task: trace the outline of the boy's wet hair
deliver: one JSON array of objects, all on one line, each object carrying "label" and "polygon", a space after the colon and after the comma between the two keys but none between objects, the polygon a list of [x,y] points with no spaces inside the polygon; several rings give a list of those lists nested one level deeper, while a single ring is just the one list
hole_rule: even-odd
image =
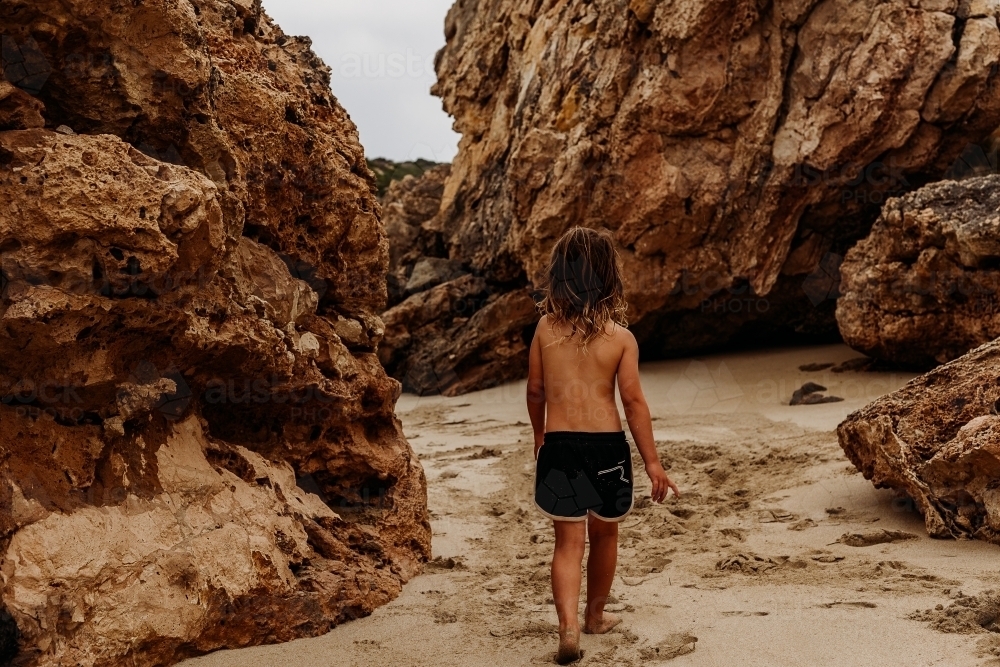
[{"label": "boy's wet hair", "polygon": [[574,227],[564,234],[553,249],[545,284],[545,297],[539,306],[542,313],[548,316],[554,326],[568,324],[571,328],[570,336],[583,347],[605,332],[608,321],[627,327],[626,313],[627,309],[621,272],[620,259],[612,236],[608,231]]}]

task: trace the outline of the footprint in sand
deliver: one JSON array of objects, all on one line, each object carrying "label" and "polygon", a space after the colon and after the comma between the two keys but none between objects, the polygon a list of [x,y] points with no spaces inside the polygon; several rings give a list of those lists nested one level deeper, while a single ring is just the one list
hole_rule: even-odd
[{"label": "footprint in sand", "polygon": [[762,611],[753,612],[749,611],[726,611],[721,613],[723,616],[732,617],[759,617],[768,616],[770,612]]},{"label": "footprint in sand", "polygon": [[843,607],[864,608],[868,609],[877,608],[877,604],[867,601],[835,601],[833,602],[817,605],[820,608],[825,608],[830,609],[836,607]]},{"label": "footprint in sand", "polygon": [[824,555],[813,556],[812,560],[822,563],[828,564],[842,561],[846,558],[843,556],[839,556],[828,554],[822,554]]},{"label": "footprint in sand", "polygon": [[695,650],[698,638],[692,635],[684,633],[670,634],[666,639],[655,645],[641,648],[639,652],[642,659],[646,661],[665,661],[691,653]]},{"label": "footprint in sand", "polygon": [[900,531],[881,530],[863,533],[846,533],[839,538],[837,542],[848,546],[857,547],[864,547],[876,545],[917,539],[917,535],[910,533]]},{"label": "footprint in sand", "polygon": [[788,526],[788,529],[794,531],[802,531],[807,529],[812,528],[817,526],[816,522],[808,518]]}]

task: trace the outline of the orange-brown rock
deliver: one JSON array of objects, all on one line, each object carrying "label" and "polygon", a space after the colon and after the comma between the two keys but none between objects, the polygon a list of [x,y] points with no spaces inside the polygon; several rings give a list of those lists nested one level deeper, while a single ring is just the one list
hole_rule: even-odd
[{"label": "orange-brown rock", "polygon": [[379,351],[380,360],[402,382],[405,389],[420,394],[442,393],[456,395],[519,379],[527,373],[527,353],[537,318],[535,303],[526,289],[500,293],[492,290],[484,278],[466,275],[412,296],[385,313],[385,337]]},{"label": "orange-brown rock", "polygon": [[402,382],[405,390],[421,394],[441,393],[455,395],[488,387],[522,377],[527,371],[527,353],[537,316],[529,290],[496,285],[472,274],[463,262],[449,258],[442,234],[434,229],[432,221],[439,210],[450,165],[435,166],[418,178],[409,176],[390,185],[383,201],[386,231],[389,239],[389,309],[384,313],[385,335],[379,350],[380,359],[392,376]]},{"label": "orange-brown rock", "polygon": [[770,2],[707,0],[648,2],[617,0],[556,3],[456,2],[446,20],[447,45],[439,56],[437,93],[463,136],[444,189],[440,211],[426,227],[441,234],[450,256],[499,292],[539,285],[552,243],[571,225],[611,228],[622,246],[631,318],[648,358],[736,343],[773,342],[787,336],[836,335],[834,308],[838,258],[869,230],[886,198],[940,178],[968,144],[980,141],[1000,124],[1000,39],[996,4],[947,0],[778,0]]},{"label": "orange-brown rock", "polygon": [[912,381],[903,388],[850,415],[838,428],[840,444],[853,463],[876,487],[896,489],[912,499],[924,517],[928,533],[934,537],[977,538],[1000,544],[1000,500],[996,492],[996,482],[1000,469],[1000,389],[996,380],[1000,372],[1000,342],[993,341]]},{"label": "orange-brown rock", "polygon": [[372,175],[366,168],[356,129],[329,90],[329,73],[303,40],[287,37],[263,14],[259,2],[216,0],[97,3],[83,0],[0,3],[5,59],[16,50],[24,77],[0,84],[0,404],[0,660],[26,665],[166,665],[203,652],[319,634],[392,599],[429,553],[425,479],[392,411],[401,388],[378,364],[388,252]]},{"label": "orange-brown rock", "polygon": [[843,277],[837,311],[838,322],[845,341],[853,347],[873,357],[908,366],[927,368],[954,359],[1000,335],[1000,176],[985,176],[959,181],[942,181],[888,202],[870,234],[849,251],[841,268]]},{"label": "orange-brown rock", "polygon": [[393,306],[411,294],[422,291],[456,277],[460,269],[452,265],[443,272],[433,272],[437,275],[444,274],[444,280],[421,280],[417,290],[408,285],[416,265],[426,258],[433,262],[448,262],[447,251],[440,234],[430,229],[427,224],[439,211],[444,189],[444,182],[450,171],[450,164],[443,164],[431,168],[419,177],[409,176],[390,183],[382,202],[385,228],[389,243],[390,260],[388,277],[389,305]]}]

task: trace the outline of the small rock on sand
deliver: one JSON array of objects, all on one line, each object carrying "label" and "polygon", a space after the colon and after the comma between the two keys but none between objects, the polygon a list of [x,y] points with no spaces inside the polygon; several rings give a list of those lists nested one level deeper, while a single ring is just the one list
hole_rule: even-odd
[{"label": "small rock on sand", "polygon": [[805,372],[819,372],[830,368],[834,366],[834,363],[812,363],[799,366],[799,370]]},{"label": "small rock on sand", "polygon": [[811,382],[807,382],[799,389],[794,392],[790,401],[789,405],[793,406],[800,405],[812,405],[844,401],[842,398],[834,396],[825,396],[820,393],[828,390],[824,386]]}]

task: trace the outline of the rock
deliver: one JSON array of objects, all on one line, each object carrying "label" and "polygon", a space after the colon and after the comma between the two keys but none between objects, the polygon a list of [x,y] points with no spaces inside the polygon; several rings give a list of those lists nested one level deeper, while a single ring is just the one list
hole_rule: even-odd
[{"label": "rock", "polygon": [[432,221],[439,210],[450,165],[438,165],[417,178],[408,176],[390,185],[384,200],[386,228],[389,237],[390,259],[388,282],[389,308],[383,315],[388,332],[378,356],[389,373],[404,384],[404,389],[422,394],[443,393],[451,395],[488,387],[521,377],[527,371],[527,350],[538,316],[528,290],[509,291],[508,287],[472,276],[461,261],[450,259],[441,234],[432,228]]},{"label": "rock", "polygon": [[439,284],[453,280],[466,273],[463,269],[461,263],[443,258],[426,257],[420,259],[413,267],[408,281],[405,287],[405,291],[410,294],[424,291]]},{"label": "rock", "polygon": [[842,398],[834,396],[824,396],[819,392],[825,392],[827,388],[812,382],[807,382],[799,389],[794,391],[791,399],[789,405],[793,406],[800,405],[812,405],[839,402],[843,401]]},{"label": "rock", "polygon": [[841,402],[845,399],[835,396],[825,396],[818,394],[808,394],[803,397],[801,401],[801,405],[813,405]]},{"label": "rock", "polygon": [[803,372],[818,372],[830,369],[836,364],[832,363],[811,363],[799,366],[799,370]]},{"label": "rock", "polygon": [[[209,0],[161,5],[154,10],[137,7],[123,15],[116,5],[85,0],[12,0],[4,5],[4,37],[20,45],[30,44],[39,24],[54,31],[33,47],[50,66],[51,73],[36,95],[44,103],[47,126],[67,125],[81,135],[110,134],[120,137],[151,157],[189,167],[208,176],[218,187],[227,227],[296,260],[295,276],[310,283],[321,299],[321,311],[367,311],[372,300],[384,299],[385,237],[379,221],[373,181],[355,127],[330,90],[330,70],[310,49],[310,39],[289,37],[270,21],[256,2]],[[88,40],[66,39],[75,29],[88,36]]]},{"label": "rock", "polygon": [[410,297],[384,314],[386,330],[383,343],[379,350],[379,358],[402,382],[405,389],[419,394],[440,393],[455,395],[492,386],[520,378],[527,372],[527,352],[537,319],[535,304],[527,290],[495,294],[484,278],[466,275]]},{"label": "rock", "polygon": [[827,390],[827,388],[823,386],[816,383],[811,382],[807,382],[798,390],[805,394],[809,394],[818,392],[822,392]]},{"label": "rock", "polygon": [[830,564],[842,561],[846,558],[842,556],[824,555],[820,556],[814,556],[812,559],[817,562],[826,564]]},{"label": "rock", "polygon": [[990,413],[1000,394],[995,378],[1000,374],[1000,342],[994,341],[915,379],[901,389],[850,415],[838,428],[840,444],[851,461],[877,488],[893,488],[909,496],[923,515],[930,536],[976,538],[1000,544],[1000,506],[993,489],[1000,467],[1000,418]]},{"label": "rock", "polygon": [[475,0],[455,4],[446,21],[447,45],[439,56],[435,88],[464,138],[444,186],[439,213],[420,228],[438,234],[447,252],[425,254],[457,260],[497,291],[530,290],[540,284],[553,242],[571,225],[611,228],[623,250],[630,318],[646,358],[682,355],[726,344],[836,338],[834,311],[841,256],[869,230],[886,198],[941,176],[967,145],[981,141],[1000,124],[996,11],[992,7],[971,27],[958,19],[959,2],[802,0],[767,3],[698,0],[690,3],[605,0],[584,3],[526,4],[505,0],[490,6]]},{"label": "rock", "polygon": [[[164,666],[204,652],[319,635],[392,599],[430,554],[425,478],[392,411],[401,386],[384,373],[375,352],[381,338],[388,250],[375,191],[354,126],[330,92],[328,71],[301,39],[284,36],[255,2],[97,3],[86,0],[12,0],[1,7],[4,63],[22,66],[17,90],[0,89],[0,367],[0,663],[17,649],[17,665]],[[46,131],[45,127],[73,127],[73,133]]]},{"label": "rock", "polygon": [[[407,176],[391,183],[383,200],[384,222],[389,241],[389,274],[388,278],[389,306],[394,306],[413,293],[424,290],[446,281],[430,282],[418,280],[413,286],[409,284],[416,264],[425,259],[438,262],[447,262],[447,251],[441,239],[441,235],[425,226],[438,212],[443,194],[445,180],[450,172],[450,164],[434,166],[419,177]],[[454,274],[447,280],[457,277],[457,269],[451,268],[448,273]],[[461,267],[460,263],[449,263],[449,267]]]},{"label": "rock", "polygon": [[384,197],[393,184],[408,177],[419,177],[428,171],[442,165],[425,159],[418,159],[414,161],[396,162],[383,158],[367,159],[367,165],[375,175],[378,188],[378,193],[380,198]]},{"label": "rock", "polygon": [[838,322],[845,341],[854,348],[876,358],[897,364],[924,369],[956,358],[975,347],[1000,336],[1000,212],[1000,176],[985,176],[957,182],[946,181],[929,185],[913,193],[888,202],[870,235],[848,253],[843,264],[842,296],[837,309]]},{"label": "rock", "polygon": [[308,283],[293,277],[284,261],[272,249],[243,237],[239,239],[236,251],[236,270],[242,274],[243,284],[249,285],[252,296],[264,303],[266,317],[283,329],[290,323],[302,323],[305,318],[316,311],[319,299]]},{"label": "rock", "polygon": [[40,285],[67,295],[96,294],[115,298],[146,297],[212,282],[222,265],[227,237],[217,185],[200,173],[155,161],[113,136],[67,136],[40,129],[0,133],[0,154],[6,156],[7,168],[0,173],[0,187],[10,213],[0,213],[0,238],[3,244],[0,262],[10,293],[17,284],[29,291]]},{"label": "rock", "polygon": [[44,106],[40,101],[6,81],[0,79],[0,130],[24,130],[44,127],[45,123],[42,113]]}]

